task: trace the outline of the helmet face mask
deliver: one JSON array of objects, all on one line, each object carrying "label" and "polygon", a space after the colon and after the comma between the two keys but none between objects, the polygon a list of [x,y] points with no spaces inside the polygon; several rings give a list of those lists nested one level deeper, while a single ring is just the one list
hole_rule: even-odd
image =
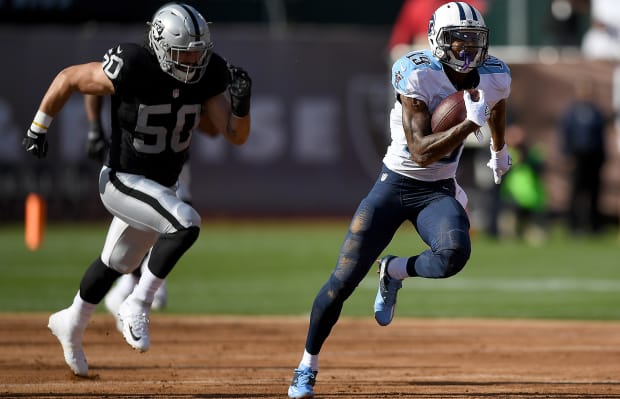
[{"label": "helmet face mask", "polygon": [[436,57],[445,65],[460,73],[467,73],[483,64],[487,57],[488,47],[488,37],[489,31],[480,12],[465,2],[452,2],[442,6],[435,11],[429,23],[428,37],[431,50]]},{"label": "helmet face mask", "polygon": [[162,70],[183,83],[196,83],[202,78],[210,58],[213,47],[207,22],[193,7],[183,4],[169,3],[157,10],[151,22],[148,37],[148,43],[158,60]]},{"label": "helmet face mask", "polygon": [[186,83],[193,83],[197,72],[200,77],[202,77],[202,73],[207,65],[211,55],[211,50],[197,49],[196,50],[173,47],[169,49],[168,59],[171,60],[165,65],[171,65],[170,71],[171,71],[174,77]]}]

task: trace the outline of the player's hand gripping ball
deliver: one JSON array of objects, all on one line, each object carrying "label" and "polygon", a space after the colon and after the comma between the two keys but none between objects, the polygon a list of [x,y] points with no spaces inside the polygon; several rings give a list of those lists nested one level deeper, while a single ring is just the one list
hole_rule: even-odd
[{"label": "player's hand gripping ball", "polygon": [[432,132],[437,132],[444,131],[451,128],[465,120],[467,113],[463,96],[463,91],[459,91],[454,93],[443,99],[433,112],[431,118],[431,126]]},{"label": "player's hand gripping ball", "polygon": [[[467,119],[468,119],[468,111],[464,97],[464,91],[458,91],[443,99],[433,112],[431,118],[431,128],[432,132],[437,132],[444,131],[451,128]],[[468,90],[471,100],[475,103],[481,100],[479,95],[479,91],[475,89]],[[487,106],[486,105],[481,103],[481,105]]]},{"label": "player's hand gripping ball", "polygon": [[490,115],[490,109],[485,99],[484,91],[480,90],[474,92],[468,90],[464,92],[464,100],[465,106],[467,110],[467,114],[466,119],[470,120],[480,127],[484,125],[488,119]]}]

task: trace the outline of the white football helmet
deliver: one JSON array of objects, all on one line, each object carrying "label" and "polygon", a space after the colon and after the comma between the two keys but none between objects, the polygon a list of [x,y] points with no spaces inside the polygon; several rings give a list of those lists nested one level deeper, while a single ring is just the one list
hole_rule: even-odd
[{"label": "white football helmet", "polygon": [[[428,38],[432,53],[444,64],[461,73],[466,73],[482,65],[487,57],[488,49],[488,37],[489,31],[480,12],[472,6],[464,2],[450,2],[438,8],[429,21]],[[452,43],[457,40],[463,44],[457,48],[452,48]]]},{"label": "white football helmet", "polygon": [[167,3],[156,11],[151,22],[148,37],[148,44],[158,59],[161,69],[183,83],[195,83],[201,79],[208,63],[214,46],[207,23],[201,14],[194,7],[181,3]]}]

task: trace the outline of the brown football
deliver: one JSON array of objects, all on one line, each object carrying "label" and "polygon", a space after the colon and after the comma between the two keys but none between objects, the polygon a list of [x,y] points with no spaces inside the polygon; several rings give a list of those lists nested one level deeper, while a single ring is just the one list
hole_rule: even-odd
[{"label": "brown football", "polygon": [[[443,99],[434,111],[431,117],[431,128],[432,132],[444,131],[456,125],[465,120],[467,114],[463,96],[463,91],[458,91]],[[469,91],[474,101],[478,100],[478,91],[474,89]]]}]

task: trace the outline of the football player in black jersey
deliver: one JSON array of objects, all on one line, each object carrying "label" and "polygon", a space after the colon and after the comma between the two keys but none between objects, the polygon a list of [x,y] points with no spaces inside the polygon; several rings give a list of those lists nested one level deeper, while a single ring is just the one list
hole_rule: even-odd
[{"label": "football player in black jersey", "polygon": [[[84,106],[88,124],[88,129],[86,145],[86,153],[89,158],[101,165],[105,162],[109,148],[109,141],[104,131],[101,117],[105,97],[85,94],[84,99]],[[118,316],[118,311],[121,304],[131,293],[138,282],[143,268],[148,267],[148,254],[142,262],[140,266],[131,273],[123,274],[110,289],[103,300],[106,309],[114,316],[118,330],[122,332],[122,323]],[[190,187],[190,161],[188,156],[182,169],[178,181],[177,196],[191,205],[192,201]],[[167,282],[165,280],[155,293],[151,310],[163,310],[167,304]]]},{"label": "football player in black jersey", "polygon": [[108,159],[100,171],[99,186],[102,203],[113,216],[101,254],[84,273],[72,305],[50,316],[48,326],[62,345],[65,360],[75,375],[87,376],[88,367],[82,344],[83,334],[94,309],[120,275],[132,272],[151,249],[151,255],[147,267],[131,295],[121,304],[119,311],[124,339],[136,350],[145,351],[149,349],[148,317],[154,294],[180,258],[197,239],[202,219],[194,208],[176,196],[178,176],[184,164],[194,128],[220,132],[231,144],[242,145],[249,137],[251,80],[246,71],[230,65],[214,51],[207,23],[200,13],[192,7],[181,3],[169,3],[158,9],[151,20],[145,45],[126,43],[116,45],[107,51],[102,62],[94,62],[67,67],[56,76],[45,94],[23,142],[26,151],[41,159],[47,152],[46,133],[52,121],[73,93],[111,96],[111,139]]}]

